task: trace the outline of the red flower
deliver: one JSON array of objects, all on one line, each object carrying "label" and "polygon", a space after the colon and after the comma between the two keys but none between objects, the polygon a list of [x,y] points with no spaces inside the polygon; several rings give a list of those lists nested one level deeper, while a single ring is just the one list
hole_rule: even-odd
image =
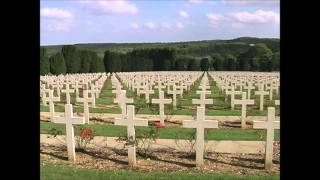
[{"label": "red flower", "polygon": [[91,136],[92,134],[92,130],[88,128],[83,129],[80,133],[80,137],[85,138],[87,138]]},{"label": "red flower", "polygon": [[155,127],[158,128],[165,128],[165,126],[159,123],[155,123]]}]

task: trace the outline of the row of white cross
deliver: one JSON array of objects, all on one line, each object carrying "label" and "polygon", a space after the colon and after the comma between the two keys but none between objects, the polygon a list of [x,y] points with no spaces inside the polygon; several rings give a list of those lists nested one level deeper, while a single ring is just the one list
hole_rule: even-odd
[{"label": "row of white cross", "polygon": [[[218,128],[218,120],[205,120],[205,107],[197,107],[197,115],[195,120],[183,120],[183,128],[191,128],[196,129],[196,166],[202,166],[204,162],[203,163],[204,143],[204,129],[209,128]],[[85,124],[85,117],[74,117],[73,114],[72,104],[65,104],[65,112],[63,117],[53,116],[53,123],[61,123],[66,124],[66,129],[68,157],[70,161],[76,161],[75,149],[74,134],[74,124]],[[272,165],[273,146],[274,134],[274,129],[280,129],[280,125],[279,121],[275,121],[275,107],[268,107],[268,112],[267,121],[254,121],[253,128],[256,129],[267,129],[267,137],[265,151],[265,169],[271,169]],[[128,139],[135,140],[135,126],[148,126],[148,119],[135,118],[135,111],[133,105],[128,105],[126,109],[126,116],[121,118],[116,118],[113,124],[118,125],[127,126],[127,133]],[[133,145],[128,148],[128,155],[129,165],[136,165],[136,147],[134,143]]]}]

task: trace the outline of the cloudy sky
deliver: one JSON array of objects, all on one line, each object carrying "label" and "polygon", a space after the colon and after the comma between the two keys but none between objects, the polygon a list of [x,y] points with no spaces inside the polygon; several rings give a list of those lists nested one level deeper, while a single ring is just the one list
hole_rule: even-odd
[{"label": "cloudy sky", "polygon": [[230,39],[243,36],[268,37],[279,38],[280,34],[280,0],[175,0],[110,0],[41,0],[40,19],[41,35],[40,33],[41,45],[71,44],[80,43],[99,43],[122,42],[167,42],[218,39]]}]

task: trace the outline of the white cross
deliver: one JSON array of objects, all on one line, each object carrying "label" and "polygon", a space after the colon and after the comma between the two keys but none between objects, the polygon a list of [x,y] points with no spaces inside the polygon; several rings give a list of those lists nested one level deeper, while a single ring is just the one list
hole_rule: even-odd
[{"label": "white cross", "polygon": [[67,141],[68,159],[70,161],[76,161],[75,150],[74,133],[74,129],[73,124],[85,124],[85,120],[84,117],[74,117],[73,114],[73,109],[71,104],[65,104],[65,113],[64,117],[60,117],[56,116],[53,118],[53,122],[56,123],[66,124],[66,135]]},{"label": "white cross", "polygon": [[145,95],[146,103],[149,103],[151,101],[149,100],[150,94],[154,94],[154,90],[152,90],[148,89],[148,86],[146,86],[146,88],[144,90],[140,91],[140,93]]},{"label": "white cross", "polygon": [[200,107],[205,107],[206,104],[213,104],[213,99],[205,99],[206,94],[210,94],[210,91],[197,91],[197,94],[200,94],[200,99],[192,99],[192,104],[200,104]]},{"label": "white cross", "polygon": [[255,91],[255,95],[260,95],[260,111],[263,111],[263,108],[264,96],[269,94],[268,93],[266,90],[265,92],[263,87],[265,86],[262,84],[260,84],[259,89],[259,91]]},{"label": "white cross", "polygon": [[159,111],[160,119],[160,123],[164,125],[164,104],[170,104],[172,101],[172,99],[164,99],[164,92],[160,90],[159,93],[159,99],[152,99],[152,103],[155,104],[159,104]]},{"label": "white cross", "polygon": [[122,113],[122,117],[125,117],[126,115],[126,104],[128,103],[132,103],[134,102],[132,98],[127,98],[126,95],[126,90],[121,90],[118,98],[116,99],[114,99],[114,103],[118,103],[119,107],[120,106]]},{"label": "white cross", "polygon": [[228,95],[231,95],[231,109],[234,110],[234,102],[235,96],[236,94],[240,94],[243,93],[239,91],[235,91],[234,86],[233,84],[231,87],[231,91],[226,91],[227,96]]},{"label": "white cross", "polygon": [[176,105],[177,101],[176,96],[178,94],[182,94],[182,90],[177,90],[176,87],[175,82],[173,85],[173,90],[169,90],[168,93],[168,94],[172,94],[173,96],[173,109],[176,109]]},{"label": "white cross", "polygon": [[[116,118],[114,122],[116,126],[117,125],[120,125],[127,126],[127,135],[128,139],[132,140],[133,143],[135,140],[135,127],[133,126],[148,126],[148,120],[145,119],[135,118],[135,114],[134,107],[133,105],[128,105],[127,108],[127,114],[125,118],[120,118],[122,119]],[[132,146],[128,148],[128,153],[129,165],[135,165],[136,163],[136,147],[134,142]]]},{"label": "white cross", "polygon": [[111,92],[116,94],[116,100],[118,98],[120,93],[121,93],[121,87],[120,83],[117,83],[116,86],[116,90],[111,90],[113,91]]},{"label": "white cross", "polygon": [[50,117],[51,119],[51,121],[54,116],[55,111],[54,108],[54,102],[56,101],[60,101],[60,97],[54,97],[53,94],[53,90],[49,90],[49,97],[45,97],[44,100],[49,102]]},{"label": "white cross", "polygon": [[269,90],[269,100],[272,100],[273,98],[273,91],[278,89],[278,87],[277,87],[272,84],[271,85],[266,87],[266,90]]},{"label": "white cross", "polygon": [[246,128],[246,106],[248,105],[252,105],[254,104],[254,100],[246,99],[246,92],[242,92],[242,99],[240,100],[234,100],[234,104],[238,104],[242,105],[241,122],[241,126],[242,128]]},{"label": "white cross", "polygon": [[183,127],[186,128],[196,128],[196,165],[199,166],[203,165],[203,161],[204,145],[204,129],[207,128],[218,128],[218,121],[216,120],[210,120],[212,121],[205,120],[205,108],[203,107],[197,107],[197,116],[196,120],[184,120],[183,123]]},{"label": "white cross", "polygon": [[268,107],[268,112],[267,121],[263,122],[259,121],[254,121],[253,124],[253,129],[267,129],[267,137],[265,151],[265,168],[269,170],[272,168],[273,147],[274,135],[274,129],[280,129],[280,121],[275,121],[275,108],[273,107]]},{"label": "white cross", "polygon": [[61,90],[61,92],[65,93],[66,94],[67,104],[70,104],[70,93],[74,93],[75,90],[74,89],[70,89],[69,86],[69,84],[66,84],[66,89]]},{"label": "white cross", "polygon": [[253,83],[248,82],[248,86],[244,86],[243,89],[247,89],[248,99],[250,99],[251,95],[251,90],[254,90],[255,88],[256,87],[251,84]]},{"label": "white cross", "polygon": [[47,104],[45,100],[46,94],[46,93],[50,91],[50,89],[46,89],[45,84],[42,84],[41,88],[41,92],[42,96],[41,95],[42,102],[44,106],[47,106]]},{"label": "white cross", "polygon": [[158,90],[159,92],[163,90],[162,89],[166,88],[166,86],[162,85],[162,83],[158,81],[158,83],[154,88]]},{"label": "white cross", "polygon": [[81,86],[83,85],[78,84],[77,80],[76,83],[72,86],[75,90],[76,94],[76,98],[79,98],[79,88],[83,87]]},{"label": "white cross", "polygon": [[79,102],[83,102],[84,106],[84,112],[85,122],[89,124],[89,104],[87,103],[92,102],[93,102],[93,98],[91,97],[90,99],[88,96],[88,90],[83,90],[83,98],[77,98],[76,101]]}]

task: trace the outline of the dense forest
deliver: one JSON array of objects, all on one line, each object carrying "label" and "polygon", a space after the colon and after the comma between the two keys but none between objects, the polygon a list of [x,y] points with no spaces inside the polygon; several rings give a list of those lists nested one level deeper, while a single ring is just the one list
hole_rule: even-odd
[{"label": "dense forest", "polygon": [[223,71],[279,71],[280,61],[280,39],[260,38],[242,37],[237,39],[227,40],[215,40],[168,43],[114,43],[92,44],[60,45],[62,46],[42,46],[40,53],[40,75],[49,74],[81,73],[96,72],[147,71],[200,71],[212,70]]}]

